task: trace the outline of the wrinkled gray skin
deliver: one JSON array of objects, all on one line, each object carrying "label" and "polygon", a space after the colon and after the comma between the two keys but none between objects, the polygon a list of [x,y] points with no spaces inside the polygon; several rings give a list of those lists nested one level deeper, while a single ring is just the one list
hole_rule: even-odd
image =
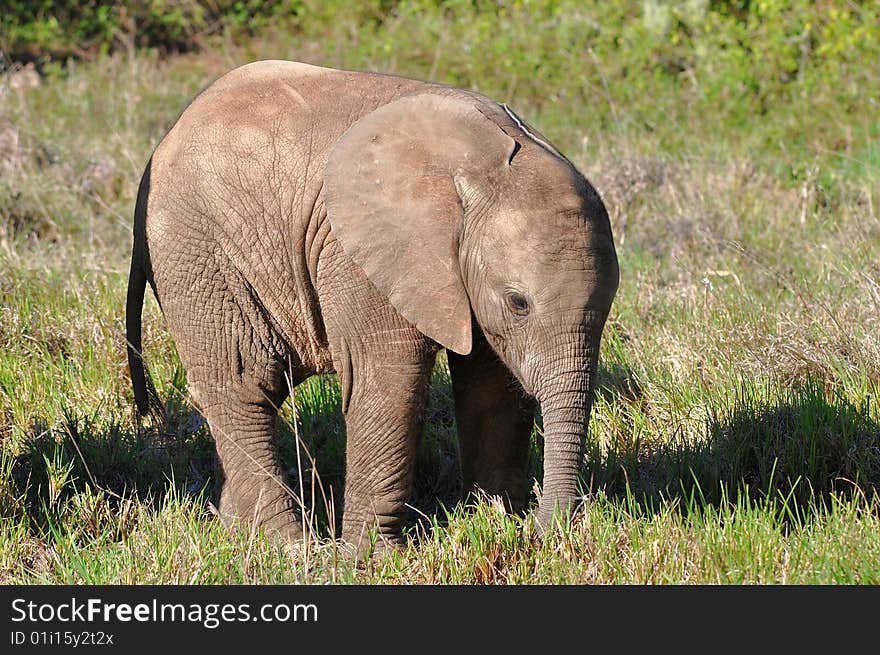
[{"label": "wrinkled gray skin", "polygon": [[294,498],[284,486],[273,439],[273,420],[290,387],[315,373],[339,374],[347,434],[343,538],[359,545],[374,524],[383,538],[396,543],[410,490],[430,375],[439,348],[448,350],[465,487],[500,494],[514,511],[526,505],[526,463],[536,398],[542,405],[545,437],[543,494],[536,515],[543,530],[573,509],[595,381],[600,338],[618,283],[618,266],[607,213],[598,195],[571,163],[507,109],[478,94],[398,77],[325,69],[292,62],[264,61],[238,68],[218,80],[193,101],[155,151],[142,180],[137,203],[127,314],[130,368],[139,412],[146,413],[149,405],[141,358],[141,311],[146,283],[150,282],[178,347],[193,396],[213,431],[222,470],[221,514],[229,520],[246,519],[288,539],[302,536]]}]

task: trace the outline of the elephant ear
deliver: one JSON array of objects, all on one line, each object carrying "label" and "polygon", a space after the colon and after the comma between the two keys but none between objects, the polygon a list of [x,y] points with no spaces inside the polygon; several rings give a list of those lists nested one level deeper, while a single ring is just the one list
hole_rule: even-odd
[{"label": "elephant ear", "polygon": [[459,235],[462,227],[463,203],[457,189],[471,191],[492,175],[492,170],[507,166],[518,145],[480,111],[475,99],[430,93],[402,97],[367,114],[347,130],[331,151],[325,171],[324,197],[332,230],[342,247],[378,289],[383,292],[397,311],[425,335],[460,355],[471,351],[471,310],[459,263]]}]

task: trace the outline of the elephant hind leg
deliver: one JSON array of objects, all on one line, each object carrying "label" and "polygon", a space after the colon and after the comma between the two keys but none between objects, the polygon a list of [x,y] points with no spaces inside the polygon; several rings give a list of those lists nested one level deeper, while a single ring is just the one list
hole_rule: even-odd
[{"label": "elephant hind leg", "polygon": [[270,534],[289,540],[298,540],[304,535],[296,510],[299,506],[299,501],[284,481],[285,476],[279,459],[274,426],[278,408],[287,396],[282,377],[275,389],[267,387],[265,383],[246,374],[218,388],[212,385],[201,384],[198,378],[190,384],[194,390],[209,387],[210,391],[197,393],[201,410],[207,420],[215,441],[218,461],[217,484],[219,491],[218,511],[223,522],[230,526],[241,524],[258,527]]},{"label": "elephant hind leg", "polygon": [[[227,524],[244,523],[262,528],[277,536],[294,539],[303,537],[296,511],[300,503],[284,482],[284,473],[279,459],[274,427],[278,409],[288,395],[284,347],[244,283],[226,268],[217,265],[208,278],[215,284],[191,287],[176,294],[164,293],[163,308],[187,374],[190,390],[214,437],[218,459],[219,513]],[[304,377],[295,371],[295,382]]]}]

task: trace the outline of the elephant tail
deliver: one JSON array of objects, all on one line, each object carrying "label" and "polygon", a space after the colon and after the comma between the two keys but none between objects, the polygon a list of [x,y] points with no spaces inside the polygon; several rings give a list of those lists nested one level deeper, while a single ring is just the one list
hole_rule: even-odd
[{"label": "elephant tail", "polygon": [[142,332],[141,328],[142,312],[146,283],[146,275],[134,257],[129,277],[126,308],[126,332],[128,361],[135,401],[139,415],[144,416],[148,414],[150,405],[145,368],[141,352],[142,344]]},{"label": "elephant tail", "polygon": [[152,408],[158,410],[159,414],[164,414],[162,404],[145,368],[142,353],[142,312],[147,282],[147,271],[145,265],[148,261],[145,228],[145,221],[149,188],[149,177],[150,165],[149,163],[140,184],[135,211],[134,239],[127,293],[126,310],[126,330],[128,365],[137,409],[140,416],[146,416]]}]

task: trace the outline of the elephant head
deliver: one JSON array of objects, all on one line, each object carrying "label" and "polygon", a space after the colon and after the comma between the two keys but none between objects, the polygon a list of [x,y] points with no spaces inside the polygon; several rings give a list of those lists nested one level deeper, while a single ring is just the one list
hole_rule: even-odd
[{"label": "elephant head", "polygon": [[341,138],[329,156],[324,179],[325,200],[332,229],[344,250],[405,319],[440,345],[459,354],[468,354],[476,325],[525,390],[540,402],[544,420],[544,479],[537,519],[543,529],[574,506],[596,375],[600,337],[618,285],[618,265],[607,211],[594,189],[565,157],[508,109],[478,95],[437,88],[434,92],[405,96],[362,117]]}]

